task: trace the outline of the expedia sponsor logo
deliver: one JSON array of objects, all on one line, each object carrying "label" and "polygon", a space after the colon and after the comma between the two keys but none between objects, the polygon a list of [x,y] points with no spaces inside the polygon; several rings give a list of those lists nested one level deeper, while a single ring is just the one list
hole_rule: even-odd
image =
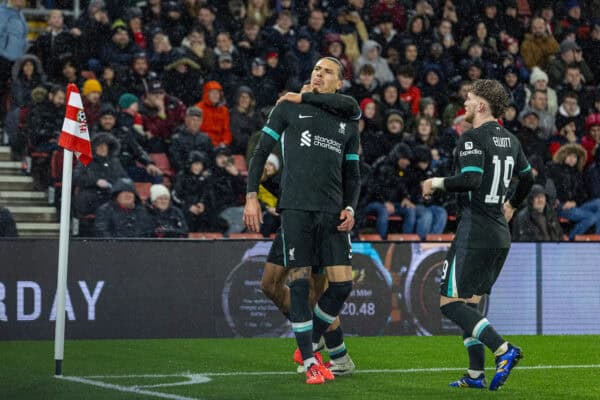
[{"label": "expedia sponsor logo", "polygon": [[483,153],[481,150],[477,149],[473,149],[471,150],[465,151],[461,151],[459,152],[459,156],[462,157],[470,155],[482,155]]}]

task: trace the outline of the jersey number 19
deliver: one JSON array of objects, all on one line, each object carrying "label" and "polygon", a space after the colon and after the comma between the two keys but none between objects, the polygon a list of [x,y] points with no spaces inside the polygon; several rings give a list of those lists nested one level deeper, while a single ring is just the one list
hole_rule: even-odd
[{"label": "jersey number 19", "polygon": [[[490,192],[485,197],[485,203],[495,204],[504,203],[506,193],[511,181],[514,167],[514,160],[512,156],[507,156],[503,163],[496,154],[494,155],[492,161],[494,165],[494,172]],[[500,178],[502,177],[504,187],[499,194]]]}]

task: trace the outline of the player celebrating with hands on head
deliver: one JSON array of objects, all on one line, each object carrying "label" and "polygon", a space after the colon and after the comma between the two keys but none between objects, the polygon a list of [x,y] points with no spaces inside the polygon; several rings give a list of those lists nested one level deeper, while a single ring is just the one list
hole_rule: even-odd
[{"label": "player celebrating with hands on head", "polygon": [[[484,344],[496,355],[496,372],[489,386],[489,390],[497,390],[504,384],[511,371],[523,356],[522,351],[503,339],[477,309],[481,296],[489,293],[502,268],[510,247],[510,235],[508,223],[519,204],[526,198],[533,183],[530,166],[516,137],[499,125],[496,119],[502,115],[508,101],[508,94],[499,82],[492,80],[479,80],[474,82],[465,102],[465,119],[473,125],[473,129],[466,132],[459,139],[455,152],[457,175],[445,178],[431,178],[423,182],[422,189],[423,196],[428,198],[437,190],[457,192],[460,211],[460,219],[455,237],[443,266],[440,305],[443,314],[464,330],[463,339],[469,355],[469,367],[467,375],[450,385],[456,387],[486,388],[486,381],[484,375]],[[509,200],[505,199],[510,182],[515,174],[519,179],[515,192]]]},{"label": "player celebrating with hands on head", "polygon": [[[317,344],[325,331],[335,320],[352,289],[351,244],[349,234],[354,224],[354,210],[358,200],[360,185],[358,148],[359,144],[358,123],[328,112],[326,106],[320,108],[308,103],[304,99],[325,100],[342,87],[343,68],[337,59],[325,57],[316,62],[311,75],[313,93],[291,94],[276,106],[270,115],[249,166],[247,197],[244,212],[244,222],[251,231],[258,231],[261,223],[261,209],[256,194],[264,164],[273,146],[277,141],[281,141],[283,160],[282,187],[278,208],[281,216],[281,242],[284,268],[289,268],[290,318],[306,371],[307,384],[320,384],[334,375],[316,359],[313,352],[313,343]],[[311,268],[316,259],[325,269],[329,285],[314,307],[314,320],[309,300]]]}]

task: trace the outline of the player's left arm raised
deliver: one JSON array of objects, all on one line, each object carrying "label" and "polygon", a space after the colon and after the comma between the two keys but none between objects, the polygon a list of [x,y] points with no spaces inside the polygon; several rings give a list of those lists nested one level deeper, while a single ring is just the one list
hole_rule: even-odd
[{"label": "player's left arm raised", "polygon": [[345,207],[340,213],[340,219],[341,223],[337,226],[339,231],[350,232],[354,226],[355,220],[355,210],[357,206],[360,193],[360,179],[359,156],[358,152],[360,139],[359,140],[358,126],[358,122],[349,122],[347,130],[349,137],[345,148],[342,173],[343,197]]}]

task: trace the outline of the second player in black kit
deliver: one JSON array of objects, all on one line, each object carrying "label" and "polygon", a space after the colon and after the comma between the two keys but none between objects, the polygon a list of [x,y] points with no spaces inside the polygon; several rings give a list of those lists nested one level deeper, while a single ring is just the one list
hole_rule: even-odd
[{"label": "second player in black kit", "polygon": [[[488,387],[484,375],[484,345],[491,349],[496,356],[497,371],[489,386],[489,390],[497,390],[507,379],[511,370],[523,356],[521,350],[505,341],[476,308],[483,295],[489,293],[500,273],[509,250],[511,241],[508,223],[514,211],[526,197],[533,182],[530,166],[516,137],[499,125],[496,119],[503,114],[509,96],[499,82],[491,80],[479,80],[474,83],[465,103],[466,120],[473,123],[474,129],[465,132],[460,138],[455,150],[456,174],[447,178],[433,178],[423,182],[423,195],[429,197],[435,189],[458,193],[459,209],[459,222],[456,234],[443,266],[440,307],[443,314],[464,330],[463,341],[468,350],[470,363],[467,375],[455,382],[450,386],[482,388]],[[519,179],[514,195],[507,200],[508,188],[514,176]]]},{"label": "second player in black kit", "polygon": [[[359,134],[357,121],[346,119],[303,101],[294,103],[282,101],[273,109],[265,126],[259,143],[250,162],[248,178],[247,200],[244,213],[244,221],[251,230],[258,230],[260,215],[255,197],[264,163],[275,143],[281,143],[284,168],[281,179],[281,194],[278,205],[281,217],[281,237],[284,267],[290,268],[290,318],[306,370],[308,384],[320,383],[333,378],[332,373],[316,360],[313,349],[329,325],[334,322],[352,288],[351,246],[349,232],[354,223],[354,212],[360,191],[359,160]],[[316,93],[302,95],[302,99],[312,97],[313,102],[331,95],[341,88],[344,69],[337,60],[326,57],[317,62],[311,75],[311,86]],[[309,277],[315,260],[326,269],[329,285],[314,307],[314,319],[309,303]]]}]

